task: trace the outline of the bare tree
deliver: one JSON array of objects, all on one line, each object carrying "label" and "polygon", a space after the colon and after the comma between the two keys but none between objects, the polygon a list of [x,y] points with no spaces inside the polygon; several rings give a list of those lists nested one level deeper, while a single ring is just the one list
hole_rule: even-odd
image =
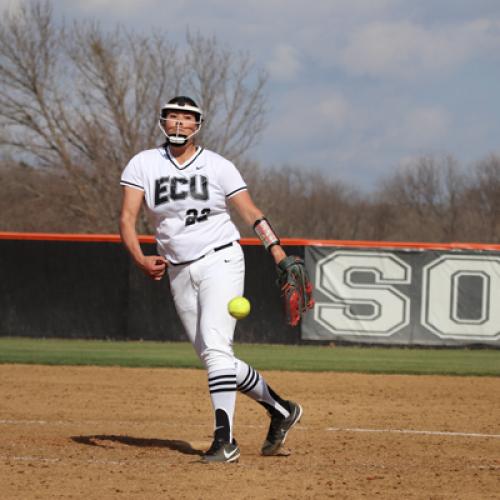
[{"label": "bare tree", "polygon": [[265,126],[265,101],[263,97],[267,76],[262,70],[255,68],[249,55],[244,53],[233,53],[226,49],[220,48],[215,37],[208,38],[188,32],[187,37],[188,44],[186,74],[188,89],[202,105],[203,110],[209,118],[207,124],[201,131],[201,141],[208,147],[237,162],[242,161],[244,153],[255,144]]},{"label": "bare tree", "polygon": [[[5,160],[0,162],[0,177],[2,181],[0,185],[0,227],[2,231],[37,232],[84,232],[88,229],[85,219],[72,216],[72,213],[61,210],[61,206],[72,204],[76,194],[68,188],[66,180],[59,169],[47,169],[43,171],[13,161]],[[48,199],[58,200],[58,203],[47,203]]]},{"label": "bare tree", "polygon": [[395,231],[395,227],[397,226],[398,212],[395,208],[394,204],[384,199],[379,199],[377,195],[372,194],[359,201],[357,206],[358,218],[362,220],[362,225],[357,234],[359,239],[374,241],[398,240],[400,238]]},{"label": "bare tree", "polygon": [[263,112],[265,75],[256,72],[248,55],[236,55],[219,47],[216,39],[188,33],[186,49],[182,52],[162,34],[140,35],[119,27],[108,33],[95,23],[76,21],[70,29],[55,22],[50,2],[32,2],[11,13],[5,13],[0,25],[0,145],[31,166],[61,168],[68,184],[77,194],[74,201],[67,209],[76,217],[87,219],[90,231],[115,231],[118,212],[119,176],[127,161],[140,150],[159,144],[163,140],[157,127],[157,116],[163,100],[179,93],[193,93],[209,116],[204,132],[204,144],[237,161],[257,139],[263,125]]},{"label": "bare tree", "polygon": [[[464,241],[496,243],[500,237],[500,161],[495,155],[476,164],[468,176],[449,172],[445,169],[435,176],[421,174],[420,181],[408,180],[407,175],[417,176],[417,170],[398,172],[384,182],[384,189],[377,193],[363,193],[314,171],[306,173],[298,167],[264,168],[247,160],[239,164],[251,191],[282,237],[321,239],[395,241]],[[55,168],[34,169],[10,159],[0,160],[0,177],[9,181],[0,183],[0,229],[18,231],[79,232],[93,230],[84,218],[74,217],[71,212],[61,211],[58,203],[47,203],[47,199],[58,200],[61,206],[71,206],[79,196],[68,183],[63,170]],[[429,198],[421,198],[414,192],[423,190],[421,183],[430,183],[429,191],[435,194]],[[254,236],[253,232],[234,215],[244,236]],[[438,182],[442,184],[439,188],[431,183]]]},{"label": "bare tree", "polygon": [[466,211],[469,231],[469,239],[476,241],[482,241],[492,243],[497,243],[500,239],[500,157],[496,155],[492,155],[477,164],[471,175],[470,185],[466,191],[465,199],[463,209]]},{"label": "bare tree", "polygon": [[[282,237],[297,238],[332,239],[352,239],[357,237],[359,212],[356,208],[360,197],[354,189],[338,181],[328,179],[325,175],[313,170],[304,171],[301,167],[285,166],[278,168],[263,168],[256,164],[242,164],[242,169],[251,192],[264,212],[269,215],[277,231]],[[240,225],[244,236],[254,236],[245,227]]]},{"label": "bare tree", "polygon": [[[378,193],[366,195],[343,183],[329,179],[320,173],[289,166],[276,169],[263,168],[248,161],[244,155],[256,142],[265,124],[264,91],[266,76],[254,67],[248,54],[235,53],[220,46],[215,38],[188,32],[185,48],[178,48],[161,32],[143,35],[118,27],[109,33],[93,22],[77,22],[70,26],[56,23],[50,3],[33,2],[3,16],[0,22],[0,144],[5,160],[0,167],[3,182],[0,191],[0,223],[3,229],[26,230],[115,231],[119,208],[119,176],[127,161],[138,151],[161,144],[163,138],[157,126],[158,111],[164,99],[182,93],[192,95],[206,111],[207,119],[201,135],[204,144],[237,162],[260,206],[269,214],[279,234],[285,237],[427,241],[497,241],[500,237],[500,158],[492,156],[478,163],[468,176],[463,175],[453,157],[424,156],[385,180]],[[251,230],[243,229],[243,235],[252,236]],[[142,230],[149,230],[143,218]]]},{"label": "bare tree", "polygon": [[463,195],[466,181],[455,160],[450,155],[441,159],[431,156],[419,157],[411,164],[388,179],[384,181],[378,196],[378,202],[385,204],[385,210],[392,208],[393,231],[391,235],[387,235],[391,239],[441,241],[452,241],[461,237],[462,227],[459,221],[463,215]]}]

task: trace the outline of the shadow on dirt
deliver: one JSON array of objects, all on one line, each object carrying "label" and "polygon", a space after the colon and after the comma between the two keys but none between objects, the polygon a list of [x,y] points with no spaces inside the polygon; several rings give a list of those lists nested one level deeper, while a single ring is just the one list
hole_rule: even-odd
[{"label": "shadow on dirt", "polygon": [[114,447],[110,443],[118,443],[138,447],[167,448],[188,455],[194,455],[203,456],[203,450],[194,449],[188,442],[180,440],[138,438],[121,435],[91,435],[89,436],[72,436],[71,440],[77,443],[91,446],[95,446],[105,448],[110,448]]}]

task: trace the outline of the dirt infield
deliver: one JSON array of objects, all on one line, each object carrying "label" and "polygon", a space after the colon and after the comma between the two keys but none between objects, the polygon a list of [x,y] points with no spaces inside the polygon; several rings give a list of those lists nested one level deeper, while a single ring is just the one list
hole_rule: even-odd
[{"label": "dirt infield", "polygon": [[235,434],[243,454],[238,465],[201,465],[200,454],[211,442],[212,416],[203,370],[143,369],[0,365],[0,495],[2,499],[61,498],[213,499],[356,498],[462,498],[479,499],[500,498],[500,378],[362,375],[353,374],[272,372],[264,373],[271,385],[284,395],[291,395],[305,406],[303,420],[290,434],[286,443],[291,452],[289,456],[263,457],[258,454],[269,422],[262,408],[243,396],[238,396]]}]

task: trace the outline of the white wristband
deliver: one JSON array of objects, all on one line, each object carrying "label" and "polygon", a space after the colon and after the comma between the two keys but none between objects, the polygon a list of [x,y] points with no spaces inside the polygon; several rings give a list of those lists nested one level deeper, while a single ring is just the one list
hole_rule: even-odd
[{"label": "white wristband", "polygon": [[280,240],[274,231],[269,222],[265,217],[263,217],[257,220],[256,220],[253,226],[254,231],[259,238],[262,242],[267,251],[273,246],[280,244]]}]

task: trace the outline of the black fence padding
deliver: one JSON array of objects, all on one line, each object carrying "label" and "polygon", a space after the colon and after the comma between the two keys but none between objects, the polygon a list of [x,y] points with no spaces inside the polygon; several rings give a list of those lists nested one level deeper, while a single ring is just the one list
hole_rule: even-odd
[{"label": "black fence padding", "polygon": [[[246,264],[245,283],[245,295],[251,303],[252,309],[250,315],[237,323],[235,339],[240,342],[257,343],[267,343],[296,344],[300,343],[300,327],[290,327],[285,324],[284,313],[279,290],[276,284],[277,275],[274,261],[262,246],[243,246]],[[298,255],[304,258],[304,247],[294,246],[289,246],[285,248],[288,254]]]},{"label": "black fence padding", "polygon": [[[121,244],[108,242],[44,241],[26,240],[0,240],[0,336],[55,337],[95,339],[187,340],[176,313],[167,278],[159,282],[151,280],[135,267]],[[300,344],[300,329],[290,327],[285,324],[273,260],[261,246],[243,246],[246,259],[245,294],[252,304],[251,315],[237,323],[235,338],[236,342]],[[287,253],[304,256],[304,247],[287,247]],[[154,244],[142,245],[146,254],[155,254]]]}]

